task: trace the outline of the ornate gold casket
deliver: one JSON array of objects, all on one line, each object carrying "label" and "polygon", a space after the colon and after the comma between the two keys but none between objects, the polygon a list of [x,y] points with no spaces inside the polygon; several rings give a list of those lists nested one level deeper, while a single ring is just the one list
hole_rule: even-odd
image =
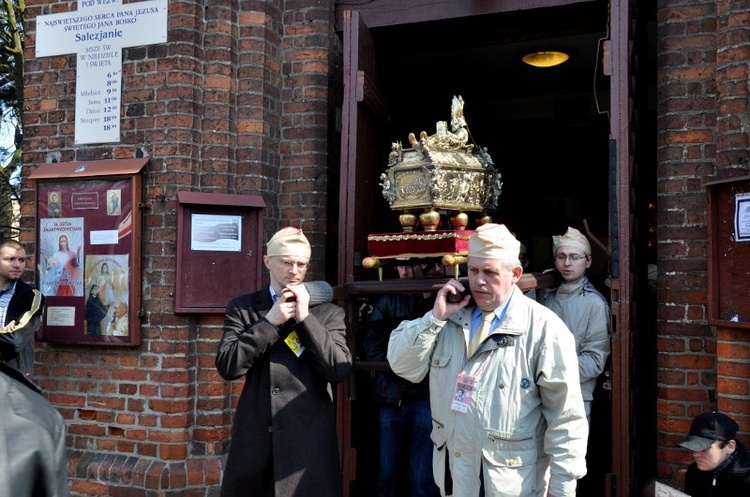
[{"label": "ornate gold casket", "polygon": [[[444,212],[451,220],[451,227],[459,229],[465,228],[468,222],[468,216],[462,216],[467,212],[480,212],[479,225],[484,216],[495,211],[502,188],[501,176],[497,170],[487,150],[469,143],[469,133],[463,113],[464,102],[460,96],[453,99],[452,108],[451,131],[448,131],[445,120],[436,124],[437,132],[429,137],[423,130],[418,140],[413,134],[408,135],[412,148],[403,149],[401,142],[393,143],[386,171],[380,177],[383,196],[389,203],[391,209],[409,214],[423,213],[420,222],[424,230],[431,231],[438,229],[440,219],[432,212]],[[417,219],[401,216],[404,231],[413,231],[417,224]]]},{"label": "ornate gold casket", "polygon": [[471,230],[466,229],[470,221],[467,212],[477,212],[475,224],[480,225],[491,220],[490,214],[496,210],[502,187],[501,177],[486,149],[469,142],[470,135],[464,115],[464,101],[459,95],[452,100],[450,131],[445,120],[436,123],[436,134],[430,135],[423,131],[418,139],[413,133],[409,135],[410,148],[404,149],[401,142],[393,142],[386,170],[380,177],[383,195],[392,210],[402,212],[399,217],[403,233],[374,234],[368,235],[368,247],[371,257],[363,261],[364,267],[376,267],[383,258],[433,257],[446,254],[465,255]]}]

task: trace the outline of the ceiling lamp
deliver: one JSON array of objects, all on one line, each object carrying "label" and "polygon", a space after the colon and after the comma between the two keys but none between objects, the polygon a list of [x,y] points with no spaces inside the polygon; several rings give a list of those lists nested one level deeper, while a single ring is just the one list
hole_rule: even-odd
[{"label": "ceiling lamp", "polygon": [[522,61],[527,64],[536,67],[553,67],[561,64],[565,62],[569,59],[569,55],[561,51],[552,50],[535,51],[527,54],[522,57]]}]

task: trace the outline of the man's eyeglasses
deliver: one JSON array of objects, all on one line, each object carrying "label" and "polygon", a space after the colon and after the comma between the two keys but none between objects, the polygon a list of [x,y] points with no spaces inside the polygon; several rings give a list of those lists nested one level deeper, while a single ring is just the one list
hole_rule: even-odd
[{"label": "man's eyeglasses", "polygon": [[585,255],[573,254],[568,255],[566,254],[557,254],[555,258],[558,261],[564,263],[568,259],[571,263],[575,263],[582,260],[588,260],[589,257]]}]

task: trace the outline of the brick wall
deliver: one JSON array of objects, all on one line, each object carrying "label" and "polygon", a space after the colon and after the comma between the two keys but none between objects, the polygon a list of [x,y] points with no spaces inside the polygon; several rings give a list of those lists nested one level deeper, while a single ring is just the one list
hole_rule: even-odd
[{"label": "brick wall", "polygon": [[658,263],[658,359],[657,438],[658,462],[657,475],[681,488],[685,466],[692,459],[689,453],[675,447],[688,430],[693,417],[706,410],[720,409],[739,421],[745,436],[750,432],[750,405],[746,399],[750,390],[750,371],[747,365],[750,343],[750,332],[716,328],[707,324],[708,279],[706,197],[706,181],[748,174],[748,61],[750,57],[750,42],[747,37],[750,8],[747,2],[666,0],[659,3],[658,22]]},{"label": "brick wall", "polygon": [[[103,495],[136,497],[150,495],[217,496],[223,455],[227,448],[234,404],[242,384],[222,382],[212,366],[223,319],[220,315],[174,315],[176,200],[178,190],[261,195],[266,203],[264,222],[267,235],[286,223],[302,225],[314,246],[310,278],[323,277],[331,147],[330,134],[335,99],[330,96],[338,41],[333,30],[333,3],[308,1],[241,1],[211,3],[169,0],[168,43],[124,49],[120,144],[74,146],[75,55],[34,59],[35,16],[76,9],[76,2],[49,3],[33,0],[27,3],[24,170],[25,176],[43,163],[140,157],[151,157],[145,173],[143,277],[143,305],[142,344],[135,349],[38,344],[36,379],[67,421],[72,496]],[[35,192],[26,181],[22,201],[22,240],[33,254],[35,250]]]}]

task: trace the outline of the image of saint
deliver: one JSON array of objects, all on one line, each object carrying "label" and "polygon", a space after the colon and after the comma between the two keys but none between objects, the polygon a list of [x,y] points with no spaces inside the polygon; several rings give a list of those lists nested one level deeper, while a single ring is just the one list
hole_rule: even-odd
[{"label": "image of saint", "polygon": [[116,310],[112,319],[108,324],[107,335],[112,336],[128,336],[128,327],[127,304],[123,302],[119,302],[116,306]]},{"label": "image of saint", "polygon": [[86,322],[86,334],[91,335],[103,335],[103,322],[108,313],[109,306],[103,303],[99,296],[100,292],[100,287],[95,284],[90,287],[88,299],[86,302],[84,311]]},{"label": "image of saint", "polygon": [[113,276],[110,270],[108,262],[103,262],[100,267],[99,273],[96,278],[97,284],[99,287],[100,298],[105,305],[112,305],[115,300],[115,292],[113,284]]},{"label": "image of saint", "polygon": [[107,215],[113,216],[121,214],[121,190],[107,190]]},{"label": "image of saint", "polygon": [[50,255],[42,253],[44,262],[42,292],[46,296],[83,296],[83,284],[80,266],[82,248],[79,244],[75,252],[69,248],[69,238],[67,234],[59,234],[58,239],[58,246],[56,251]]},{"label": "image of saint", "polygon": [[60,197],[60,192],[55,191],[49,193],[48,197],[47,208],[47,213],[48,217],[53,217],[57,218],[61,217],[62,212],[61,209]]}]

